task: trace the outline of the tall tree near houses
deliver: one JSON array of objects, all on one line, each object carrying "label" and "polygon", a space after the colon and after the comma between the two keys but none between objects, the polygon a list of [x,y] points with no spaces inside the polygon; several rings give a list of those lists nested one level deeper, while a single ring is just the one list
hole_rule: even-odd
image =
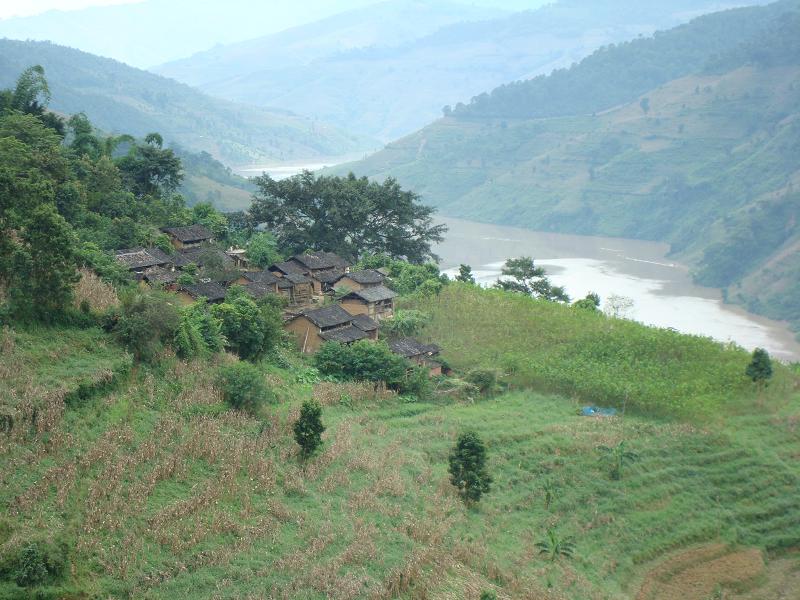
[{"label": "tall tree near houses", "polygon": [[470,505],[478,502],[482,495],[490,491],[492,480],[486,466],[487,451],[483,442],[475,431],[467,431],[459,435],[456,444],[451,451],[448,458],[448,468],[451,483],[456,487],[459,494],[466,504]]},{"label": "tall tree near houses", "polygon": [[265,223],[275,235],[279,246],[293,253],[308,249],[335,252],[352,260],[364,254],[385,254],[394,258],[402,258],[414,263],[421,263],[434,256],[431,245],[442,240],[446,226],[433,224],[433,209],[422,205],[415,193],[402,189],[395,179],[389,178],[382,183],[372,182],[365,177],[358,178],[352,173],[346,177],[317,176],[307,171],[292,178],[276,181],[266,175],[256,179],[258,189],[249,212],[254,224]]}]

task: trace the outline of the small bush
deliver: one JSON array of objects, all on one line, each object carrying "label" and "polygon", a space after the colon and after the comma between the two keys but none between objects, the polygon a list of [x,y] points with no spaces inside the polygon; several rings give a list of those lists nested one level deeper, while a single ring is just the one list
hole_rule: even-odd
[{"label": "small bush", "polygon": [[466,375],[465,380],[475,386],[481,395],[490,395],[496,392],[499,388],[498,381],[498,375],[496,371],[491,369],[474,369]]},{"label": "small bush", "polygon": [[294,436],[297,443],[301,449],[301,454],[303,459],[307,458],[313,454],[322,443],[321,436],[325,429],[321,421],[322,409],[321,405],[315,400],[311,399],[304,402],[302,406],[300,415],[293,427]]},{"label": "small bush", "polygon": [[419,333],[425,325],[429,323],[430,319],[430,315],[421,311],[413,310],[397,310],[393,318],[382,321],[381,325],[383,330],[393,337],[410,337]]},{"label": "small bush", "polygon": [[0,567],[0,573],[5,579],[14,581],[18,586],[27,588],[56,582],[62,578],[66,569],[68,552],[66,545],[47,541],[33,541],[18,548],[16,552],[12,551],[4,558]]},{"label": "small bush", "polygon": [[363,340],[350,345],[344,345],[333,342],[326,342],[315,356],[315,364],[320,373],[344,381],[364,381],[383,382],[392,389],[400,389],[405,381],[408,364],[406,360],[392,352],[386,344],[381,342],[377,343]]},{"label": "small bush", "polygon": [[258,368],[248,362],[238,362],[221,368],[218,378],[218,384],[222,391],[224,399],[232,408],[254,414],[266,403],[274,401],[274,395],[265,382],[263,375]]},{"label": "small bush", "polygon": [[418,401],[429,401],[433,395],[433,386],[428,369],[423,367],[416,367],[408,372],[399,388],[401,394],[413,396]]},{"label": "small bush", "polygon": [[174,298],[159,292],[142,293],[138,290],[123,296],[119,312],[113,310],[105,319],[105,327],[111,326],[117,339],[132,352],[137,360],[151,361],[166,343],[173,342],[180,320],[178,308],[174,303]]}]

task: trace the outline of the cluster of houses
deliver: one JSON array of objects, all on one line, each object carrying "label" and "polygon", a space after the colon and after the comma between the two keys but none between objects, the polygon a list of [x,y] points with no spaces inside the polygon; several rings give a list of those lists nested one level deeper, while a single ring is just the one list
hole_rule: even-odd
[{"label": "cluster of houses", "polygon": [[[386,286],[386,272],[381,269],[353,271],[349,262],[334,253],[324,252],[297,255],[263,269],[251,266],[243,249],[230,248],[226,251],[215,245],[212,232],[202,225],[162,228],[171,241],[174,252],[169,253],[157,248],[137,248],[117,250],[116,259],[130,271],[142,285],[154,286],[175,292],[183,303],[189,304],[203,297],[210,303],[224,302],[228,287],[235,284],[242,286],[246,293],[257,300],[269,294],[275,294],[285,298],[287,307],[284,312],[284,328],[294,336],[302,353],[315,353],[326,340],[347,344],[362,340],[377,340],[381,321],[394,316],[394,300],[397,294]],[[389,341],[391,350],[418,365],[427,367],[432,374],[441,374],[442,368],[435,358],[441,350],[436,346],[423,344],[409,337]],[[198,269],[214,274],[190,284],[180,282],[182,272],[193,272]]]}]

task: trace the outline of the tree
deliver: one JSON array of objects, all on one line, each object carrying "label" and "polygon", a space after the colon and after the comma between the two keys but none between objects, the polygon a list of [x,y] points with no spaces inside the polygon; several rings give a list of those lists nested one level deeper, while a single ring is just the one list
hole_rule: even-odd
[{"label": "tree", "polygon": [[622,471],[624,466],[632,463],[639,459],[636,453],[627,450],[624,441],[622,441],[614,447],[602,446],[598,447],[601,453],[601,462],[605,463],[609,470],[609,474],[612,480],[620,480],[622,477]]},{"label": "tree", "polygon": [[293,429],[295,440],[301,449],[301,456],[304,461],[315,452],[322,442],[321,436],[325,429],[321,419],[322,413],[322,406],[315,400],[311,399],[303,402],[298,420],[294,424]]},{"label": "tree", "polygon": [[594,312],[598,311],[601,301],[599,295],[591,291],[586,297],[577,301],[573,303],[573,307]]},{"label": "tree", "polygon": [[207,304],[203,302],[195,302],[181,310],[181,319],[175,337],[175,350],[181,358],[187,359],[218,352],[224,348],[226,341],[222,333],[221,322],[212,315]]},{"label": "tree", "polygon": [[74,284],[80,279],[78,272],[77,239],[70,226],[57,212],[53,205],[44,204],[34,209],[20,235],[21,241],[14,249],[8,291],[12,311],[19,316],[26,315],[42,320],[48,320],[64,311],[71,303]]},{"label": "tree", "polygon": [[459,273],[454,280],[466,283],[475,284],[476,282],[474,277],[472,273],[472,268],[468,265],[462,263],[459,267]]},{"label": "tree", "polygon": [[182,167],[180,160],[171,149],[162,148],[163,140],[159,134],[151,133],[146,136],[144,144],[132,144],[128,154],[118,160],[117,164],[129,189],[139,198],[147,196],[165,198],[172,194],[180,185],[183,179]]},{"label": "tree", "polygon": [[346,177],[317,176],[307,171],[294,177],[277,181],[266,175],[255,179],[258,189],[249,212],[254,224],[264,223],[274,232],[279,246],[291,253],[299,253],[309,249],[335,252],[352,260],[365,253],[383,253],[415,263],[421,263],[432,257],[431,244],[442,240],[446,226],[433,224],[433,209],[422,205],[414,192],[402,190],[396,180],[389,178],[382,183],[372,182],[365,177],[357,178],[352,173]]},{"label": "tree", "polygon": [[536,543],[536,547],[541,555],[546,555],[552,562],[561,557],[568,558],[572,558],[575,550],[575,544],[572,538],[560,538],[553,528],[549,528],[546,533],[546,537],[542,540]]},{"label": "tree", "polygon": [[265,382],[264,377],[258,368],[248,362],[237,362],[220,368],[218,383],[222,391],[225,402],[235,409],[255,415],[261,407],[274,399],[274,395]]},{"label": "tree", "polygon": [[172,343],[180,322],[180,316],[174,301],[174,297],[165,293],[152,291],[147,293],[135,290],[121,296],[120,313],[110,315],[110,327],[116,338],[132,352],[137,360],[150,361],[155,357],[165,344]]},{"label": "tree", "polygon": [[492,479],[486,468],[486,447],[475,431],[468,431],[459,435],[455,446],[451,451],[448,459],[451,484],[457,488],[459,494],[466,504],[470,504],[478,502],[483,494],[490,491]]},{"label": "tree", "polygon": [[570,299],[563,287],[552,285],[546,275],[545,270],[541,267],[536,267],[531,256],[507,260],[502,270],[502,275],[505,279],[498,280],[494,287],[507,291],[516,292],[550,301],[568,303]]},{"label": "tree", "polygon": [[773,369],[769,353],[764,348],[756,348],[753,352],[751,362],[746,366],[745,374],[755,383],[760,386],[765,386],[773,374]]},{"label": "tree", "polygon": [[408,364],[405,359],[393,353],[384,342],[375,343],[367,340],[361,340],[349,345],[345,345],[334,342],[325,342],[314,357],[314,364],[321,373],[341,380],[383,382],[390,388],[399,389],[403,384]]},{"label": "tree", "polygon": [[277,242],[272,234],[267,232],[260,232],[252,235],[248,241],[246,247],[246,254],[251,263],[261,268],[265,268],[281,260],[281,257],[278,251]]},{"label": "tree", "polygon": [[410,337],[416,335],[430,322],[431,318],[429,314],[415,309],[400,309],[395,311],[394,316],[390,319],[386,319],[381,322],[382,329],[387,332],[389,336],[396,337]]}]

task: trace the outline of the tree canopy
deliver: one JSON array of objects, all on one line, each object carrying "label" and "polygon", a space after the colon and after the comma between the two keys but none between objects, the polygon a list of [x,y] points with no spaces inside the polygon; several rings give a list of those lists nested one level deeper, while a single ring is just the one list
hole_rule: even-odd
[{"label": "tree canopy", "polygon": [[402,189],[395,179],[387,178],[383,183],[371,182],[366,177],[358,178],[352,173],[346,177],[318,176],[306,171],[294,177],[277,181],[266,175],[255,180],[258,187],[250,211],[250,217],[255,224],[265,223],[273,232],[280,247],[291,253],[300,253],[308,249],[333,252],[354,260],[364,253],[385,254],[394,258],[402,258],[414,263],[421,263],[434,256],[431,245],[442,240],[447,227],[433,223],[434,209],[420,204],[418,194]]}]

